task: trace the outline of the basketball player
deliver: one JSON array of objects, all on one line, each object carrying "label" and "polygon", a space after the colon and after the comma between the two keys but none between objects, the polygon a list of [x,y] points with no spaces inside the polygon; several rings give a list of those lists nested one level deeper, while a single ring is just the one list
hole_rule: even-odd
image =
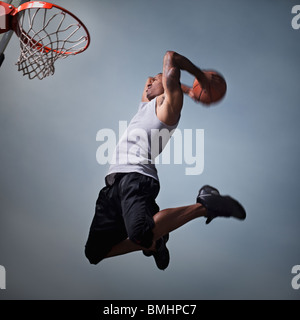
[{"label": "basketball player", "polygon": [[[216,217],[233,217],[243,220],[247,216],[244,208],[234,199],[229,196],[221,196],[216,188],[206,185],[201,188],[196,199],[196,203],[187,206],[165,209],[160,211],[155,201],[159,191],[159,181],[153,158],[151,147],[151,132],[155,129],[161,130],[166,129],[172,132],[178,125],[183,105],[183,95],[186,94],[194,98],[192,89],[180,83],[181,70],[185,70],[197,78],[203,87],[207,87],[207,80],[204,73],[189,60],[176,52],[168,51],[165,55],[163,61],[163,72],[147,79],[138,111],[130,123],[126,132],[120,140],[115,151],[115,164],[111,164],[105,180],[107,185],[100,191],[96,204],[95,214],[91,226],[85,249],[86,258],[93,264],[97,264],[103,259],[139,250],[143,250],[144,255],[154,257],[157,267],[162,270],[167,268],[170,258],[166,243],[169,238],[169,233],[190,221],[196,218],[205,217],[207,224]],[[139,134],[141,128],[149,135],[143,140]],[[163,146],[159,146],[158,153],[162,151]],[[137,141],[139,141],[138,153],[136,147]]]}]

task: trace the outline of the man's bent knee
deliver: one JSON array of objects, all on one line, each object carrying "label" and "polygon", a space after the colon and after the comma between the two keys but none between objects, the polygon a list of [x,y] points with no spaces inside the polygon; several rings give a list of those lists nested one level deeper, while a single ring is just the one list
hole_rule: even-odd
[{"label": "man's bent knee", "polygon": [[86,246],[85,249],[85,255],[88,260],[89,260],[90,264],[96,265],[104,259],[106,255],[101,254],[101,252],[99,255],[99,250],[97,253],[95,250],[91,249]]},{"label": "man's bent knee", "polygon": [[86,244],[84,252],[86,257],[89,261],[90,263],[95,265],[97,264],[105,258],[111,249],[114,244],[114,243],[109,234],[103,233],[90,233]]}]

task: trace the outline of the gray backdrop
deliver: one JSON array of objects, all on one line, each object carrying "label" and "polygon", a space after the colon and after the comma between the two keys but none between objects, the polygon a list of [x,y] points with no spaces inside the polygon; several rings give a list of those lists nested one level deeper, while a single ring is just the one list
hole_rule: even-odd
[{"label": "gray backdrop", "polygon": [[[57,63],[55,76],[42,80],[29,80],[18,73],[15,65],[19,52],[17,36],[14,36],[6,52],[6,60],[0,71],[0,94],[1,98],[0,119],[0,209],[0,264],[6,268],[6,290],[0,290],[0,299],[300,299],[300,291],[292,288],[292,267],[300,263],[299,229],[300,225],[298,172],[299,168],[299,77],[300,31],[291,28],[292,8],[298,2],[282,0],[255,0],[251,1],[231,0],[152,0],[59,1],[53,1],[77,14],[86,24],[92,36],[91,46],[85,53]],[[225,75],[228,86],[227,96],[223,102],[211,108],[205,108],[186,98],[179,129],[205,129],[205,162],[203,174],[196,176],[185,176],[185,164],[158,165],[162,191],[157,200],[161,208],[173,207],[194,203],[199,188],[205,184],[212,184],[223,193],[233,195],[241,201],[247,210],[247,219],[243,222],[232,219],[219,219],[206,226],[203,219],[195,220],[172,233],[169,242],[171,261],[169,268],[163,272],[157,269],[152,258],[146,258],[139,252],[105,260],[97,266],[89,265],[83,252],[99,189],[104,186],[104,176],[109,166],[96,163],[96,151],[100,144],[96,139],[97,132],[105,127],[118,131],[119,120],[130,120],[137,109],[146,78],[161,71],[164,52],[174,50],[186,56],[200,67],[217,69]],[[194,79],[183,72],[183,82],[191,84]]]}]

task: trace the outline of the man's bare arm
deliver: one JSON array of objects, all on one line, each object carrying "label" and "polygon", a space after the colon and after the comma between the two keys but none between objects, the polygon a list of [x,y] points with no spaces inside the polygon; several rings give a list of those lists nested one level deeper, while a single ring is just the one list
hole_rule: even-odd
[{"label": "man's bare arm", "polygon": [[163,79],[164,95],[164,99],[161,110],[159,112],[159,118],[166,123],[171,124],[175,124],[179,119],[183,103],[183,93],[187,94],[193,99],[193,91],[188,87],[180,83],[180,78],[181,70],[186,71],[196,77],[203,87],[207,86],[206,85],[206,78],[203,72],[188,59],[185,57],[173,51],[168,51],[164,56]]}]

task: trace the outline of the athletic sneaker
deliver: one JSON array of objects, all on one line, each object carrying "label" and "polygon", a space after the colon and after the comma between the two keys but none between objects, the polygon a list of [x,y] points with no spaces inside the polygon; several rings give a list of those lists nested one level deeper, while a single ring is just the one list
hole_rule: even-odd
[{"label": "athletic sneaker", "polygon": [[164,270],[168,267],[170,259],[169,251],[167,247],[166,248],[166,244],[169,239],[169,234],[167,234],[156,241],[156,251],[147,250],[143,250],[144,255],[148,257],[153,256],[155,260],[157,266],[160,270]]},{"label": "athletic sneaker", "polygon": [[214,218],[219,217],[234,217],[238,219],[243,220],[246,218],[246,214],[245,210],[241,204],[230,196],[222,196],[217,189],[207,185],[204,185],[199,191],[197,198],[197,203],[201,203],[207,210],[207,216],[206,224],[209,224]]}]

